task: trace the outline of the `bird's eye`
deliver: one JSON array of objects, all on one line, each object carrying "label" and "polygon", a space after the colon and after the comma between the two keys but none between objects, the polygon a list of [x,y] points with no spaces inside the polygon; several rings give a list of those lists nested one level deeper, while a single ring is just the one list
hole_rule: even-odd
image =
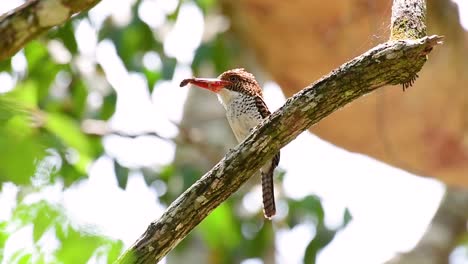
[{"label": "bird's eye", "polygon": [[234,82],[238,80],[237,76],[230,76],[229,79],[231,82]]}]

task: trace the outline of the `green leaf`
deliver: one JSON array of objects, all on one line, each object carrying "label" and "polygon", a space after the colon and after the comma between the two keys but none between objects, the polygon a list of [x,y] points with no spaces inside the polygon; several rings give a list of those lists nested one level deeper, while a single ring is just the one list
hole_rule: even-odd
[{"label": "green leaf", "polygon": [[115,93],[112,93],[104,97],[103,104],[100,110],[100,118],[104,120],[108,120],[114,113],[117,99],[117,97]]},{"label": "green leaf", "polygon": [[68,226],[67,230],[56,235],[60,238],[61,243],[60,247],[55,254],[56,254],[57,259],[63,263],[87,263],[91,257],[98,252],[103,253],[107,253],[109,264],[116,260],[116,256],[120,254],[123,247],[123,243],[119,241],[113,241],[107,238],[87,233],[80,232],[74,229],[70,226]]},{"label": "green leaf", "polygon": [[92,156],[93,152],[93,149],[88,140],[87,136],[81,132],[81,129],[79,125],[76,121],[69,117],[60,113],[48,113],[46,119],[45,127],[52,133],[54,134],[69,146],[77,150],[82,155],[88,156]]},{"label": "green leaf", "polygon": [[316,258],[318,253],[330,243],[334,239],[335,235],[347,225],[351,219],[351,215],[347,208],[343,216],[344,221],[342,225],[335,229],[330,229],[324,225],[323,217],[316,225],[316,233],[314,238],[310,242],[306,248],[304,259],[304,263],[315,263]]},{"label": "green leaf", "polygon": [[275,236],[271,221],[266,221],[260,218],[261,220],[257,219],[253,219],[243,224],[250,224],[258,228],[258,231],[252,239],[244,239],[241,244],[244,248],[246,256],[250,258],[258,257],[270,253],[266,253],[274,247],[274,242]]},{"label": "green leaf", "polygon": [[8,227],[8,223],[6,222],[0,222],[0,263],[3,263],[4,253],[3,248],[4,250],[5,246],[7,240],[10,235],[11,231],[6,227]]},{"label": "green leaf", "polygon": [[113,263],[118,259],[122,252],[124,248],[124,245],[122,241],[109,241],[109,244],[107,244],[111,246],[106,248],[108,248],[107,253],[107,262],[110,263],[108,264]]},{"label": "green leaf", "polygon": [[125,189],[127,184],[129,173],[129,169],[120,165],[115,159],[114,162],[114,169],[118,183],[118,184],[121,189]]},{"label": "green leaf", "polygon": [[48,56],[48,52],[46,48],[43,44],[36,40],[32,40],[34,41],[29,42],[24,49],[26,58],[27,60],[28,68],[30,71],[36,69],[40,67],[44,59]]},{"label": "green leaf", "polygon": [[86,169],[93,159],[99,153],[95,153],[95,149],[92,143],[93,141],[84,134],[81,130],[79,125],[76,121],[69,117],[60,113],[56,112],[57,113],[48,113],[46,118],[45,127],[46,129],[57,137],[67,146],[77,150],[78,154],[78,161],[72,165],[81,173],[86,173]]},{"label": "green leaf", "polygon": [[233,227],[236,227],[235,221],[232,213],[232,209],[227,203],[223,203],[204,219],[200,225],[199,229],[202,234],[202,236],[208,246],[214,249],[226,248],[231,249],[235,248],[240,242],[239,230],[237,230]]},{"label": "green leaf", "polygon": [[229,68],[232,63],[231,58],[235,57],[239,52],[238,47],[234,45],[235,41],[233,40],[229,41],[226,34],[220,34],[211,42],[201,44],[196,51],[194,59],[192,63],[192,67],[197,74],[201,66],[207,63],[214,64],[216,72],[222,72]]},{"label": "green leaf", "polygon": [[159,172],[158,174],[160,179],[165,180],[163,181],[168,181],[172,176],[176,174],[176,169],[174,165],[173,164],[169,164],[167,165],[162,167]]},{"label": "green leaf", "polygon": [[324,211],[321,202],[320,198],[316,197],[318,196],[313,196],[309,195],[311,196],[307,196],[301,201],[300,206],[304,208],[306,210],[310,212],[313,212],[318,218],[319,222],[323,222],[324,216]]},{"label": "green leaf", "polygon": [[19,85],[12,91],[5,95],[6,97],[16,101],[17,103],[24,107],[35,109],[33,108],[37,108],[38,102],[38,84],[36,81],[32,80],[28,80],[17,84]]},{"label": "green leaf", "polygon": [[1,60],[0,63],[0,72],[4,71],[11,72],[12,68],[11,67],[11,58],[9,58],[5,60]]},{"label": "green leaf", "polygon": [[175,68],[177,64],[177,60],[173,58],[164,58],[163,56],[162,63],[162,78],[166,80],[171,79],[172,79],[173,75],[175,71]]},{"label": "green leaf", "polygon": [[173,22],[175,22],[176,21],[180,11],[181,3],[183,1],[179,1],[177,6],[173,13],[170,14],[166,17],[168,21]]},{"label": "green leaf", "polygon": [[80,79],[75,78],[72,82],[71,87],[70,85],[72,103],[73,103],[72,107],[72,111],[73,115],[79,119],[82,119],[85,115],[86,105],[88,93],[88,90],[84,82]]},{"label": "green leaf", "polygon": [[306,248],[304,259],[304,263],[315,263],[317,255],[320,251],[322,249],[332,241],[336,233],[336,231],[332,231],[325,228],[317,227],[317,231],[315,236],[310,242]]},{"label": "green leaf", "polygon": [[313,195],[309,195],[298,201],[294,200],[288,200],[288,204],[290,208],[288,218],[287,218],[289,227],[292,227],[301,222],[306,218],[312,218],[316,223],[323,223],[324,219],[324,211],[319,197]]},{"label": "green leaf", "polygon": [[144,67],[143,72],[147,80],[148,86],[149,91],[152,92],[154,87],[155,83],[161,79],[161,72],[157,71],[152,71]]},{"label": "green leaf", "polygon": [[57,38],[61,40],[66,48],[73,54],[76,54],[78,50],[77,42],[76,41],[73,26],[73,21],[69,21],[59,27],[58,30],[54,31],[50,31],[50,38]]},{"label": "green leaf", "polygon": [[4,125],[7,122],[13,117],[27,113],[26,109],[19,104],[14,100],[8,96],[6,95],[0,95],[0,125]]},{"label": "green leaf", "polygon": [[33,232],[33,236],[34,242],[37,242],[47,230],[51,228],[56,221],[62,222],[64,219],[64,217],[60,211],[60,208],[51,205],[44,201],[41,201],[31,206],[35,210],[28,209],[35,213],[31,215],[34,222]]},{"label": "green leaf", "polygon": [[14,259],[14,261],[10,263],[24,264],[28,264],[33,263],[33,258],[32,253],[20,252],[17,253],[19,254],[14,254],[12,257],[12,259]]},{"label": "green leaf", "polygon": [[184,184],[183,187],[184,190],[188,188],[196,181],[202,176],[202,174],[200,170],[194,166],[190,165],[183,165],[178,168],[178,172],[182,175]]},{"label": "green leaf", "polygon": [[206,14],[214,7],[217,2],[216,0],[195,0],[196,4],[201,8],[204,14]]},{"label": "green leaf", "polygon": [[[91,256],[96,255],[106,256],[109,263],[115,261],[123,249],[123,243],[120,241],[115,241],[99,235],[86,232],[82,230],[76,229],[71,225],[69,220],[66,216],[62,207],[51,204],[45,201],[41,201],[31,204],[20,204],[14,211],[11,220],[5,223],[0,223],[0,246],[1,244],[4,232],[7,236],[14,234],[15,231],[27,225],[33,225],[33,234],[35,245],[29,249],[14,252],[12,257],[6,263],[51,263],[45,261],[53,259],[52,263],[87,263]],[[40,251],[40,244],[37,243],[44,233],[54,226],[55,234],[60,243],[58,250],[51,255],[47,255]],[[8,228],[11,232],[5,232]],[[16,226],[15,230],[10,227]]]},{"label": "green leaf", "polygon": [[25,53],[28,64],[28,80],[35,80],[38,84],[38,97],[39,101],[46,99],[49,95],[49,90],[52,84],[56,77],[57,73],[61,70],[69,70],[70,68],[69,64],[61,65],[54,62],[49,55],[45,45],[36,40],[29,43],[25,48]]},{"label": "green leaf", "polygon": [[341,227],[342,228],[346,227],[352,219],[353,219],[351,214],[349,210],[347,209],[349,208],[346,208],[343,216],[343,223]]},{"label": "green leaf", "polygon": [[61,245],[59,249],[57,250],[56,255],[59,261],[61,261],[64,263],[86,263],[90,258],[93,254],[97,247],[100,241],[96,237],[78,232],[69,226],[65,236],[60,237]]},{"label": "green leaf", "polygon": [[86,171],[83,171],[83,170],[69,164],[65,162],[65,164],[64,162],[60,171],[60,175],[61,175],[64,182],[64,187],[68,187],[74,183],[78,180],[86,176]]},{"label": "green leaf", "polygon": [[[11,181],[17,184],[26,184],[30,182],[30,177],[35,173],[35,161],[40,159],[45,155],[45,147],[33,137],[28,135],[24,135],[25,131],[21,130],[15,131],[11,131],[5,128],[0,128],[0,149],[9,151],[0,151],[0,182]],[[9,125],[13,122],[9,122]]]}]

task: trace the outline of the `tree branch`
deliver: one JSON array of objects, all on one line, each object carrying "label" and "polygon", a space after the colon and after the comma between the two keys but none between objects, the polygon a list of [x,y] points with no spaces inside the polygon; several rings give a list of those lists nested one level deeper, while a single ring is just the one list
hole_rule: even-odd
[{"label": "tree branch", "polygon": [[63,23],[72,16],[80,12],[87,10],[97,4],[101,0],[31,0],[17,8],[0,16],[0,61],[10,57],[23,47],[26,43],[40,34],[55,26]]},{"label": "tree branch", "polygon": [[[442,37],[436,36],[418,38],[425,35],[425,27],[415,27],[411,20],[421,20],[424,16],[411,16],[409,12],[414,7],[425,6],[424,1],[408,0],[395,0],[392,18],[392,26],[398,26],[398,30],[393,28],[391,41],[377,46],[347,63],[288,99],[286,103],[259,126],[239,145],[227,153],[222,160],[174,201],[159,219],[151,223],[144,234],[119,258],[118,263],[155,263],[160,260],[183,239],[199,223],[212,211],[232,194],[254,174],[284,146],[296,138],[299,134],[331,113],[358,98],[380,87],[390,84],[402,84],[406,87],[412,83],[425,62],[428,54],[434,46],[440,43]],[[396,32],[404,32],[410,30],[419,33],[406,35]],[[402,39],[409,37],[413,40]],[[426,10],[422,7],[421,12]]]},{"label": "tree branch", "polygon": [[391,27],[391,31],[390,40],[411,39],[417,39],[426,36],[426,23],[425,19],[426,9],[426,2],[419,0],[394,0],[392,6]]},{"label": "tree branch", "polygon": [[338,68],[327,76],[307,87],[292,97],[288,99],[284,106],[274,113],[266,120],[238,146],[227,153],[225,157],[199,180],[195,183],[173,202],[159,220],[152,222],[146,231],[126,253],[120,258],[119,263],[154,263],[160,260],[173,248],[199,223],[213,210],[232,194],[283,147],[294,139],[305,130],[336,110],[359,97],[387,84],[401,84],[409,82],[421,68],[426,60],[427,53],[431,51],[434,46],[440,43],[442,37],[436,36],[432,36],[414,40],[392,41],[378,46]]}]

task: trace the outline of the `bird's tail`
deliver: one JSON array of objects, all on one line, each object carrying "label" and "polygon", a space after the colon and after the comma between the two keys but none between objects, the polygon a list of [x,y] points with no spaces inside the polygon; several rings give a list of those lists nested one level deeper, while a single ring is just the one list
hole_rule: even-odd
[{"label": "bird's tail", "polygon": [[275,197],[274,190],[274,182],[273,177],[275,168],[277,167],[280,159],[280,153],[278,153],[268,165],[263,167],[261,171],[262,192],[264,215],[266,218],[271,219],[276,213]]},{"label": "bird's tail", "polygon": [[262,184],[262,191],[264,214],[266,218],[271,219],[276,213],[275,197],[274,192],[273,176],[274,168],[272,165],[271,168],[266,172],[262,171],[261,176],[262,176],[261,180]]}]

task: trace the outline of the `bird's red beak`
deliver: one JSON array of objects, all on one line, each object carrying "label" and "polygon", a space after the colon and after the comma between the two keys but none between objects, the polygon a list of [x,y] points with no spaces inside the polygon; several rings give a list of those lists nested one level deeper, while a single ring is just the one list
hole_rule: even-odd
[{"label": "bird's red beak", "polygon": [[211,91],[216,93],[226,86],[232,84],[231,82],[215,78],[188,78],[190,79],[185,79],[180,83],[180,87],[186,86],[189,83],[197,86]]}]

